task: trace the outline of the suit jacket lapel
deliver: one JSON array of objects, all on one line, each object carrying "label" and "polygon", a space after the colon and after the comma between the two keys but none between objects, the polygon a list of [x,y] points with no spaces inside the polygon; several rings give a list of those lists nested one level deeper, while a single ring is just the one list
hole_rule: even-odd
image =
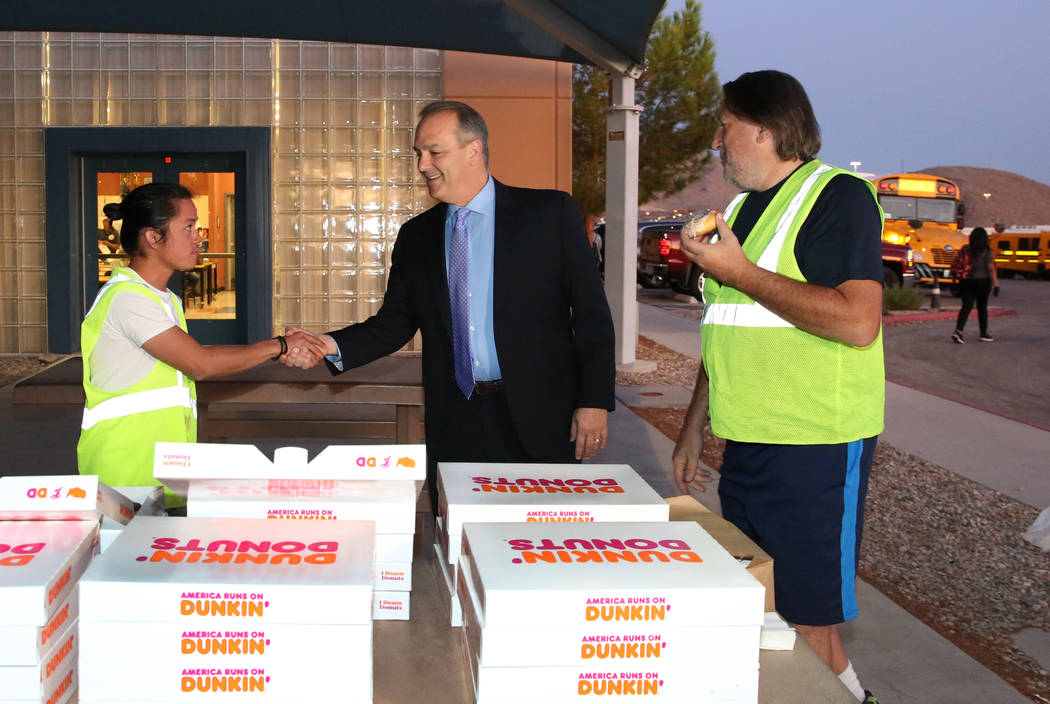
[{"label": "suit jacket lapel", "polygon": [[448,284],[444,227],[447,210],[447,204],[431,209],[432,219],[426,226],[428,232],[425,238],[427,249],[427,255],[424,260],[431,271],[421,273],[431,281],[430,291],[435,301],[440,314],[443,328],[451,335],[451,315]]},{"label": "suit jacket lapel", "polygon": [[[512,290],[514,248],[518,239],[517,222],[513,193],[509,188],[494,179],[495,191],[494,253],[493,272],[493,306],[495,314],[502,311],[508,300],[510,290]],[[497,314],[494,318],[494,325],[498,327],[501,316]]]}]

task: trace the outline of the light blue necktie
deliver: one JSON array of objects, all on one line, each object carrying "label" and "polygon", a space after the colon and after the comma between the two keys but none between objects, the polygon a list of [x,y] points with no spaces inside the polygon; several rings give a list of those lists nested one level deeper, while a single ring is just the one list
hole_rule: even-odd
[{"label": "light blue necktie", "polygon": [[449,286],[452,323],[455,376],[457,385],[464,395],[469,399],[473,393],[474,385],[470,331],[469,291],[470,287],[469,262],[470,258],[466,219],[470,211],[465,208],[460,208],[457,213],[449,251]]}]

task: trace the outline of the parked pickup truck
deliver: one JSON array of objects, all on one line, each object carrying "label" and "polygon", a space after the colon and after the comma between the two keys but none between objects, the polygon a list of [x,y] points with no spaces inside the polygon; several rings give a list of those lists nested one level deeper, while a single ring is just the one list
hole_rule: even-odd
[{"label": "parked pickup truck", "polygon": [[[684,221],[666,221],[651,223],[640,223],[639,228],[638,261],[637,275],[639,284],[646,288],[668,287],[677,292],[686,293],[700,299],[699,285],[701,269],[685,257],[680,247],[680,231]],[[913,278],[913,264],[914,252],[908,244],[896,244],[882,241],[883,284],[888,287],[899,286]]]},{"label": "parked pickup truck", "polygon": [[[687,273],[690,263],[680,250],[680,231],[685,221],[639,222],[638,258],[637,273],[638,283],[647,288],[669,287],[676,292],[686,292],[689,284]],[[698,281],[699,273],[698,269],[693,282]]]}]

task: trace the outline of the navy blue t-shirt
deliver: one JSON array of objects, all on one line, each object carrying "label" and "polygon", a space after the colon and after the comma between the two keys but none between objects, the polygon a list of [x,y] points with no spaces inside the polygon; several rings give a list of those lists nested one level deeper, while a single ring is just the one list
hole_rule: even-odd
[{"label": "navy blue t-shirt", "polygon": [[[830,287],[835,287],[848,280],[866,280],[883,281],[881,248],[882,230],[877,204],[868,187],[855,176],[840,174],[830,180],[818,197],[800,230],[793,250],[801,271],[809,283]],[[784,183],[783,181],[767,191],[751,192],[740,207],[732,229],[742,243]]]}]

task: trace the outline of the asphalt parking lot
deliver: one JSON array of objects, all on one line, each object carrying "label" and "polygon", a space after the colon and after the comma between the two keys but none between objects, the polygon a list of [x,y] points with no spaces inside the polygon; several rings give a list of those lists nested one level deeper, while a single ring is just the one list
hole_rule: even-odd
[{"label": "asphalt parking lot", "polygon": [[[884,340],[887,379],[929,393],[945,397],[1050,430],[1050,280],[1007,279],[1001,282],[1000,297],[990,299],[990,309],[1017,313],[989,319],[989,332],[996,341],[988,343],[978,341],[979,330],[976,318],[969,320],[965,329],[966,345],[955,344],[950,338],[955,318],[893,325],[892,316],[885,319]],[[943,309],[958,309],[961,300],[946,294],[941,301]]]},{"label": "asphalt parking lot", "polygon": [[[896,323],[893,316],[885,317],[884,336],[886,375],[889,380],[928,393],[957,401],[1050,430],[1050,280],[1005,279],[1001,283],[1000,297],[990,299],[990,310],[1007,314],[989,319],[989,331],[996,341],[989,343],[978,342],[979,329],[976,319],[969,320],[965,329],[967,345],[954,344],[950,337],[961,300],[943,291],[941,298],[941,315],[925,310],[916,312],[925,313],[918,322]],[[699,304],[690,304],[666,289],[639,289],[637,300],[667,309],[700,308]],[[929,305],[929,290],[925,289],[924,307]]]}]

